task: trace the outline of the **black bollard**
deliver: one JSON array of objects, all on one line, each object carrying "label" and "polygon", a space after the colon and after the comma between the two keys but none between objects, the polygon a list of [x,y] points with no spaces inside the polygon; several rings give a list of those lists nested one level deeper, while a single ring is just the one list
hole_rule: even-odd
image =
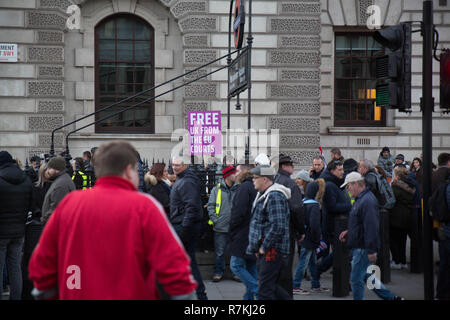
[{"label": "black bollard", "polygon": [[333,255],[333,282],[332,295],[335,297],[344,297],[349,295],[350,277],[350,262],[349,251],[345,243],[339,242],[339,236],[342,232],[348,228],[348,216],[340,215],[335,218],[335,233],[333,237],[332,247]]},{"label": "black bollard", "polygon": [[389,212],[384,209],[380,209],[379,215],[380,219],[379,227],[380,241],[380,247],[377,258],[377,264],[380,268],[381,274],[381,280],[384,284],[391,282],[390,258],[389,235]]}]

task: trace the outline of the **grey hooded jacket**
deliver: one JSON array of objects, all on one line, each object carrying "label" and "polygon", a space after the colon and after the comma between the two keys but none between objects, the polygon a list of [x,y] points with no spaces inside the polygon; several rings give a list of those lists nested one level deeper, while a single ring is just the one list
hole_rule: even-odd
[{"label": "grey hooded jacket", "polygon": [[52,180],[54,180],[51,185],[45,196],[45,197],[42,209],[42,215],[41,222],[46,223],[55,209],[59,203],[67,194],[76,189],[74,183],[69,175],[64,171],[62,171],[55,176]]},{"label": "grey hooded jacket", "polygon": [[[209,218],[213,223],[213,230],[216,232],[220,232],[227,233],[229,230],[231,214],[232,205],[235,194],[239,184],[234,183],[232,187],[228,187],[223,179],[216,185],[211,192],[207,206]],[[220,183],[221,193],[221,203],[220,208],[219,215],[216,214],[216,200],[219,188]]]},{"label": "grey hooded jacket", "polygon": [[392,177],[393,169],[394,163],[395,165],[395,160],[393,156],[390,153],[389,156],[387,159],[385,158],[380,154],[379,158],[378,159],[377,164],[383,168],[385,172],[388,177]]}]

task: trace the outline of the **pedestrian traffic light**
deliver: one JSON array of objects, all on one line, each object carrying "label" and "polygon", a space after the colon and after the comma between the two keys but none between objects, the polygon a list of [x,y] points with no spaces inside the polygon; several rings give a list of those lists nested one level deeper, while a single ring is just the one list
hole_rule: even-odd
[{"label": "pedestrian traffic light", "polygon": [[376,58],[376,76],[377,80],[376,89],[376,105],[392,109],[397,109],[403,112],[411,112],[411,23],[401,23],[401,24],[376,31],[373,36],[376,41],[385,47],[385,55],[380,57]]},{"label": "pedestrian traffic light", "polygon": [[440,56],[440,109],[446,109],[450,113],[450,49],[445,49]]}]

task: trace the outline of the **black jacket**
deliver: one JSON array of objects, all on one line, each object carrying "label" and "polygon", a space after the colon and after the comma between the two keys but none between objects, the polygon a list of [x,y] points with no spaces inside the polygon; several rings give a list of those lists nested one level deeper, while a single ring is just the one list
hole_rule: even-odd
[{"label": "black jacket", "polygon": [[251,216],[252,205],[256,196],[257,191],[254,187],[251,177],[248,177],[240,184],[235,192],[232,206],[229,232],[230,240],[230,255],[242,258],[248,258],[251,257],[245,254],[246,249],[248,246],[249,229]]},{"label": "black jacket", "polygon": [[340,187],[344,182],[344,180],[338,178],[326,169],[321,176],[326,182],[326,186],[325,193],[323,200],[323,207],[322,209],[326,211],[326,231],[328,235],[334,234],[334,217],[338,215],[348,215],[352,207],[350,200],[350,198],[346,195],[345,191],[341,190]]},{"label": "black jacket", "polygon": [[301,243],[301,247],[307,249],[311,250],[315,250],[319,246],[320,242],[321,230],[321,211],[319,203],[317,201],[308,199],[304,199],[304,206],[305,222],[306,228],[305,239]]},{"label": "black jacket", "polygon": [[[291,179],[289,173],[285,171],[280,169],[275,177],[275,182],[284,186],[291,190],[291,197],[288,201],[290,212],[290,227],[291,237],[292,241],[295,240],[295,232],[299,235],[305,234],[305,227],[304,229],[305,221],[302,200],[302,195],[300,189],[293,179]],[[290,248],[293,250],[293,247]]]},{"label": "black jacket", "polygon": [[412,182],[408,178],[399,181],[395,181],[392,183],[392,187],[396,200],[395,206],[391,209],[390,220],[390,225],[397,228],[406,229],[410,229],[412,222],[412,211],[415,205],[414,200],[414,196],[416,191]]},{"label": "black jacket", "polygon": [[173,225],[177,225],[181,224],[182,226],[187,228],[201,222],[203,218],[203,213],[200,189],[201,183],[199,178],[189,169],[187,169],[178,175],[175,183],[172,187],[170,195],[170,221]]},{"label": "black jacket", "polygon": [[34,168],[30,166],[26,171],[25,169],[25,174],[29,177],[32,183],[34,183],[38,181],[38,172],[33,169]]},{"label": "black jacket", "polygon": [[39,221],[42,215],[42,207],[44,202],[45,196],[51,185],[50,181],[44,183],[42,187],[38,187],[33,185],[33,200],[34,204],[33,213],[33,219],[38,219]]},{"label": "black jacket", "polygon": [[170,188],[166,183],[162,181],[158,181],[156,185],[148,184],[146,185],[146,189],[148,193],[154,197],[163,207],[168,217],[169,217],[170,213],[170,192],[171,192]]},{"label": "black jacket", "polygon": [[311,175],[310,177],[315,180],[318,180],[316,179],[320,178],[321,174],[324,172],[324,168],[318,173],[314,170],[313,170]]},{"label": "black jacket", "polygon": [[6,163],[0,167],[0,239],[14,239],[23,237],[25,234],[25,225],[28,213],[28,212],[33,211],[33,203],[32,184],[28,176],[13,163]]}]

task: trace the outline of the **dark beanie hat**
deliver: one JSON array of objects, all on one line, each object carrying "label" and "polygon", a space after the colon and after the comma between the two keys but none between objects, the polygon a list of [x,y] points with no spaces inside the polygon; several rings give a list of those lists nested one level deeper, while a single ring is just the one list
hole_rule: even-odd
[{"label": "dark beanie hat", "polygon": [[344,172],[345,173],[349,173],[353,171],[357,171],[358,167],[358,162],[355,160],[351,158],[350,159],[346,159],[343,164]]},{"label": "dark beanie hat", "polygon": [[390,154],[390,149],[387,147],[383,147],[382,149],[382,153],[386,151],[388,151]]},{"label": "dark beanie hat", "polygon": [[6,151],[0,151],[0,165],[2,165],[8,163],[13,163],[13,159],[10,153]]},{"label": "dark beanie hat", "polygon": [[319,189],[318,183],[316,182],[312,182],[307,185],[305,196],[306,194],[306,198],[310,199],[314,199],[315,198],[317,193]]},{"label": "dark beanie hat", "polygon": [[59,171],[63,171],[66,167],[66,161],[61,157],[53,157],[55,158],[51,158],[47,165],[47,168],[52,169],[54,169]]},{"label": "dark beanie hat", "polygon": [[232,174],[236,172],[236,170],[234,166],[228,166],[228,167],[222,170],[223,178],[225,178]]}]

